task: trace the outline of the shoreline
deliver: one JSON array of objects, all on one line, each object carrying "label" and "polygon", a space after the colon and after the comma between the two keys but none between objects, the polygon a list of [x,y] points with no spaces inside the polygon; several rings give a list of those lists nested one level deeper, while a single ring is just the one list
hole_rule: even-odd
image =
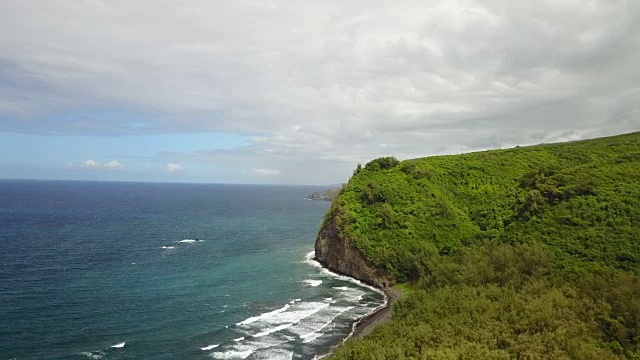
[{"label": "shoreline", "polygon": [[402,290],[391,287],[380,288],[363,283],[353,277],[343,274],[335,272],[318,262],[313,253],[309,253],[307,259],[315,261],[323,269],[336,275],[349,278],[363,286],[371,288],[371,289],[383,294],[384,298],[384,304],[375,309],[370,313],[354,321],[351,327],[351,332],[338,344],[332,346],[328,353],[314,357],[314,359],[322,359],[332,355],[335,350],[351,338],[361,338],[371,333],[377,325],[388,322],[392,317],[392,310],[393,306],[403,295]]},{"label": "shoreline", "polygon": [[352,326],[352,331],[350,335],[343,340],[342,344],[352,337],[357,338],[361,338],[371,333],[377,325],[385,323],[391,320],[393,306],[403,295],[402,291],[388,286],[387,288],[381,289],[385,295],[385,304],[367,315],[357,320]]},{"label": "shoreline", "polygon": [[394,304],[403,296],[403,292],[398,289],[389,287],[381,289],[376,289],[384,293],[385,299],[385,304],[379,307],[372,312],[354,321],[352,325],[352,329],[348,336],[342,340],[339,344],[333,345],[328,353],[316,357],[313,359],[323,359],[332,355],[337,348],[353,337],[354,338],[361,338],[371,333],[377,325],[388,322],[392,317],[392,309]]}]

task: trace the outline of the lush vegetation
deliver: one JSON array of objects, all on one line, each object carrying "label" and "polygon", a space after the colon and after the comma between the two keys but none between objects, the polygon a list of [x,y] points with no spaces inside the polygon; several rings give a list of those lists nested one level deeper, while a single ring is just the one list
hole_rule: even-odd
[{"label": "lush vegetation", "polygon": [[328,216],[335,216],[340,234],[353,242],[371,265],[385,272],[391,280],[413,284],[415,291],[396,306],[394,319],[363,340],[351,340],[333,356],[338,359],[381,358],[468,359],[486,358],[505,359],[577,359],[640,358],[640,132],[602,139],[400,161],[393,158],[380,158],[356,169],[354,175],[335,200]]}]

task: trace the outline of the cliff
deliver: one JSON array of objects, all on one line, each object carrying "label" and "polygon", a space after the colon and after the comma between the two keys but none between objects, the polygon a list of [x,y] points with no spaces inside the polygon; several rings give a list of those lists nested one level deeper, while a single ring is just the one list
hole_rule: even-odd
[{"label": "cliff", "polygon": [[376,328],[374,336],[347,342],[332,355],[333,360],[366,358],[493,359],[527,358],[602,359],[640,359],[640,305],[640,201],[640,132],[606,138],[400,161],[392,157],[378,158],[359,168],[333,201],[318,234],[315,247],[317,260],[330,269],[379,287],[405,282],[410,292],[398,305],[390,322]]},{"label": "cliff", "polygon": [[391,282],[370,266],[367,263],[361,252],[355,247],[352,241],[340,235],[337,223],[337,212],[336,208],[332,207],[327,215],[328,217],[319,231],[315,244],[315,252],[316,260],[325,267],[335,272],[352,277],[370,285],[383,288],[391,285]]},{"label": "cliff", "polygon": [[543,243],[559,262],[558,268],[568,269],[577,274],[586,269],[613,267],[640,272],[640,243],[637,229],[632,226],[640,216],[639,194],[640,132],[615,137],[448,156],[439,156],[399,161],[393,158],[382,158],[371,161],[356,172],[334,200],[317,240],[316,248],[318,259],[330,268],[371,283],[382,283],[380,273],[393,282],[416,282],[430,272],[424,261],[436,254],[449,254],[461,247],[491,241],[506,243]]}]

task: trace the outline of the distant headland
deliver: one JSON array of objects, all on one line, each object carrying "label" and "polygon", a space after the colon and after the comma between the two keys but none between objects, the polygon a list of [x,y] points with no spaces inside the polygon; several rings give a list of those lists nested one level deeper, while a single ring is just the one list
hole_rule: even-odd
[{"label": "distant headland", "polygon": [[333,188],[327,189],[324,193],[318,192],[314,192],[305,198],[310,200],[325,201],[332,201],[339,193],[341,189],[341,187],[339,188]]}]

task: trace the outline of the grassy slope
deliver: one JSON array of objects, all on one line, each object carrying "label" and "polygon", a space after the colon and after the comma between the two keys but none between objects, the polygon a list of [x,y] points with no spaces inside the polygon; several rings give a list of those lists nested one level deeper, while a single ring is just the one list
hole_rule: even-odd
[{"label": "grassy slope", "polygon": [[640,132],[614,137],[567,143],[408,160],[398,163],[390,158],[374,160],[355,173],[329,210],[337,214],[341,234],[353,241],[372,265],[383,270],[395,281],[413,283],[418,290],[399,305],[397,318],[362,342],[353,341],[336,353],[335,358],[372,358],[377,343],[385,343],[379,350],[388,356],[415,358],[457,358],[482,354],[481,358],[633,358],[637,356],[640,330],[640,290],[638,283],[640,264]]}]

